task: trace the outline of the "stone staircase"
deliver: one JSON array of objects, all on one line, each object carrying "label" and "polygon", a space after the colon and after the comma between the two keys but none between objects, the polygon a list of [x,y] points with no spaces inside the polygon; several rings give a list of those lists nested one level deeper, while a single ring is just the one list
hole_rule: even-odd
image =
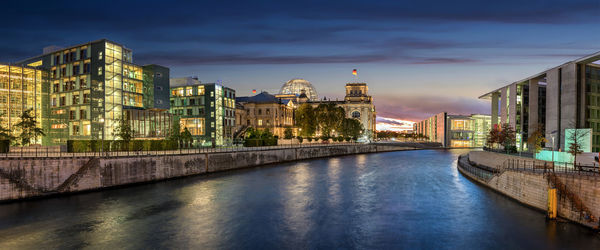
[{"label": "stone staircase", "polygon": [[569,189],[567,185],[562,182],[555,173],[548,172],[545,176],[548,180],[550,184],[558,190],[559,194],[566,196],[571,202],[575,209],[580,212],[580,216],[590,223],[594,223],[599,220],[593,215],[591,211],[575,193]]},{"label": "stone staircase", "polygon": [[78,182],[79,180],[87,170],[94,166],[99,165],[97,164],[101,161],[96,157],[92,157],[89,161],[80,168],[79,168],[77,172],[68,177],[63,183],[56,188],[57,193],[58,192],[63,192],[65,191],[74,184]]}]

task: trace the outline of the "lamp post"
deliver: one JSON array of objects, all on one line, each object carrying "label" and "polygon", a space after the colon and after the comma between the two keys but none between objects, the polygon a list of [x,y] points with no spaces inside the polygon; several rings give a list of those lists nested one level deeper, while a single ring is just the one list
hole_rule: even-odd
[{"label": "lamp post", "polygon": [[101,149],[100,153],[101,157],[103,154],[104,136],[104,118],[100,118],[99,120],[101,124],[102,128],[101,143]]}]

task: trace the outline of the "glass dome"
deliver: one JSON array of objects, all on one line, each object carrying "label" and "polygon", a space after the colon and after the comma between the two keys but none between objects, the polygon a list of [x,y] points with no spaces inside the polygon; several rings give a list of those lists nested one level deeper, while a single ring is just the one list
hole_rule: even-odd
[{"label": "glass dome", "polygon": [[282,86],[280,91],[279,94],[292,94],[299,95],[301,94],[303,90],[309,100],[314,101],[318,100],[318,96],[316,90],[310,82],[306,80],[297,78],[298,79],[293,79],[287,82]]}]

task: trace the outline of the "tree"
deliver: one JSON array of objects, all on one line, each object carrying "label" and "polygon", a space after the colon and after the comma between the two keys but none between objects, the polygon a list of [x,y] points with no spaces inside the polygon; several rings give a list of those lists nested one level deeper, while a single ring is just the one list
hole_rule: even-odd
[{"label": "tree", "polygon": [[489,132],[487,136],[486,137],[486,145],[491,148],[494,148],[494,145],[500,143],[500,131],[497,126],[494,126]]},{"label": "tree", "polygon": [[577,160],[576,159],[578,154],[583,153],[583,144],[585,137],[589,135],[589,130],[579,129],[571,129],[572,133],[568,136],[570,144],[568,148],[568,153],[572,155],[573,157],[573,165],[575,168]]},{"label": "tree", "polygon": [[10,142],[11,142],[16,138],[12,135],[11,130],[1,125],[2,123],[2,117],[5,115],[0,115],[0,140],[7,140]]},{"label": "tree", "polygon": [[499,137],[499,141],[502,145],[503,146],[505,151],[508,152],[514,150],[516,142],[516,133],[514,129],[507,123],[503,124],[502,125],[502,129],[500,130]]},{"label": "tree", "polygon": [[296,125],[299,127],[301,136],[313,136],[316,131],[317,125],[315,116],[315,112],[312,106],[307,103],[303,103],[296,111]]},{"label": "tree", "polygon": [[174,119],[172,125],[171,131],[169,139],[173,141],[175,141],[179,144],[181,141],[181,133],[180,124],[178,119]]},{"label": "tree", "polygon": [[123,144],[128,145],[132,138],[134,133],[132,129],[128,119],[125,118],[121,118],[119,122],[112,135],[118,137],[125,143]]},{"label": "tree", "polygon": [[361,123],[357,119],[351,118],[344,118],[341,123],[340,129],[339,127],[338,130],[344,137],[353,137],[351,138],[357,137],[360,135],[360,131],[364,129]]},{"label": "tree", "polygon": [[293,131],[292,129],[288,127],[288,129],[287,127],[284,131],[284,139],[292,139],[293,137]]},{"label": "tree", "polygon": [[190,131],[189,131],[186,127],[182,133],[181,131],[181,139],[184,143],[189,144],[192,142],[193,138],[193,137]]},{"label": "tree", "polygon": [[316,109],[315,114],[318,126],[321,132],[322,136],[331,137],[331,133],[333,129],[339,128],[342,122],[345,117],[345,112],[343,108],[337,106],[333,103],[328,103],[326,104],[320,104]]},{"label": "tree", "polygon": [[37,122],[35,118],[31,113],[34,109],[30,109],[23,111],[20,117],[20,121],[13,126],[21,130],[21,134],[19,136],[20,142],[21,140],[21,145],[25,146],[30,144],[32,139],[36,140],[40,136],[44,136],[45,134],[41,128],[39,128]]},{"label": "tree", "polygon": [[543,130],[544,132],[543,126],[539,125],[538,123],[536,130],[530,134],[527,140],[527,142],[534,153],[539,153],[543,147],[543,144],[547,142],[547,140],[544,136]]}]

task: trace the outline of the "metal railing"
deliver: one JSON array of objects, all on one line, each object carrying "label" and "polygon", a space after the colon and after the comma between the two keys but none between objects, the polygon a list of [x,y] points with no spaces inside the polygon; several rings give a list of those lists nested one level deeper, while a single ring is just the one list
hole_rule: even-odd
[{"label": "metal railing", "polygon": [[600,175],[599,168],[600,167],[598,164],[588,165],[584,164],[562,163],[543,162],[539,161],[532,160],[510,159],[506,159],[502,165],[502,169],[507,170],[523,171],[534,172],[540,172],[544,173],[548,172],[557,173],[571,174],[584,175]]},{"label": "metal railing", "polygon": [[49,148],[15,148],[12,152],[0,153],[0,158],[28,158],[51,157],[65,158],[90,157],[121,157],[144,156],[160,156],[179,155],[194,154],[217,153],[259,151],[297,148],[320,147],[352,146],[366,145],[362,143],[352,142],[331,142],[327,143],[317,142],[303,143],[283,144],[275,146],[268,146],[246,147],[241,144],[226,146],[213,147],[199,146],[184,148],[183,147],[175,150],[164,150],[110,151],[65,152],[58,151],[50,151]]},{"label": "metal railing", "polygon": [[462,155],[458,157],[458,167],[468,172],[472,175],[481,180],[486,182],[489,180],[493,177],[495,173],[486,169],[482,168],[472,165],[471,164],[468,159],[468,156]]}]

